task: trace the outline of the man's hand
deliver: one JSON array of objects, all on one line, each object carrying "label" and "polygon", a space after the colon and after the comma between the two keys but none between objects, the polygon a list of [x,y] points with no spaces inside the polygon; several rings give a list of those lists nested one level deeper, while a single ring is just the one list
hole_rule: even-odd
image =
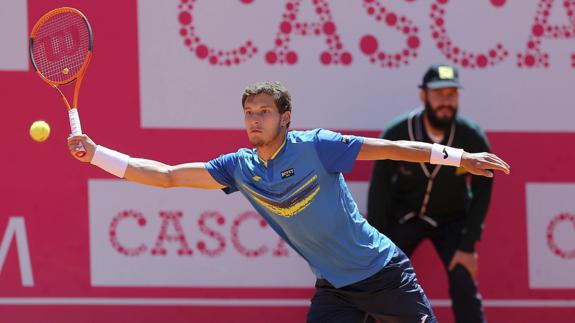
[{"label": "man's hand", "polygon": [[450,271],[458,264],[460,264],[467,269],[467,270],[475,281],[476,277],[478,268],[478,256],[476,252],[465,252],[458,249],[450,262],[448,270]]},{"label": "man's hand", "polygon": [[[88,136],[84,135],[80,135],[78,136],[71,136],[67,139],[70,152],[75,158],[83,162],[90,162],[94,155],[97,146]],[[86,151],[85,155],[81,157],[76,156],[75,153],[78,148],[78,143],[81,142]]]},{"label": "man's hand", "polygon": [[493,177],[493,172],[490,170],[498,170],[503,172],[506,174],[510,174],[510,166],[504,161],[497,156],[493,154],[489,153],[470,153],[464,152],[462,156],[461,162],[461,166],[465,168],[471,174],[489,177]]}]

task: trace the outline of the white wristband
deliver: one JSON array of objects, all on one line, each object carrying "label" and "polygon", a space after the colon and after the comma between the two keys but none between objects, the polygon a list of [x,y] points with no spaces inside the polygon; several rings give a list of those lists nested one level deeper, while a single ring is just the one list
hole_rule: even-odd
[{"label": "white wristband", "polygon": [[461,158],[463,153],[463,149],[458,149],[434,143],[432,146],[430,162],[431,164],[435,164],[452,166],[459,167],[461,162]]},{"label": "white wristband", "polygon": [[93,157],[90,163],[99,167],[109,173],[121,178],[123,178],[126,170],[128,166],[129,156],[114,150],[109,149],[105,147],[98,145],[95,152]]}]

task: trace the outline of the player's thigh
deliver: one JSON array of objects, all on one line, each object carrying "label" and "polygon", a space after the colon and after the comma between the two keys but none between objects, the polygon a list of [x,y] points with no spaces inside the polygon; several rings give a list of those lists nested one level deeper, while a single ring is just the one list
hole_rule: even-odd
[{"label": "player's thigh", "polygon": [[[414,294],[408,296],[404,294],[397,295],[395,300],[390,303],[382,304],[382,307],[387,307],[396,306],[393,311],[384,310],[378,313],[369,313],[371,320],[366,322],[395,323],[437,323],[436,317],[432,311],[429,301],[423,293],[418,295]],[[394,313],[388,313],[390,312],[396,312]]]},{"label": "player's thigh", "polygon": [[367,314],[351,305],[335,291],[325,290],[316,290],[316,293],[312,299],[310,308],[307,317],[307,323],[340,323],[361,323],[366,322]]},{"label": "player's thigh", "polygon": [[369,313],[381,322],[435,322],[435,318],[429,301],[418,281],[411,263],[405,254],[401,250],[397,250],[393,257],[383,270],[368,279],[354,285],[356,288],[360,288],[368,292],[369,297],[356,298],[356,306],[361,309]]}]

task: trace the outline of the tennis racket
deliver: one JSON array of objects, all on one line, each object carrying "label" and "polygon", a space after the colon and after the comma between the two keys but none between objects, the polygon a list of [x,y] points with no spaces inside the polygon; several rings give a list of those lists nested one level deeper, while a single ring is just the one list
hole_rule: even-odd
[{"label": "tennis racket", "polygon": [[[93,36],[91,27],[85,15],[75,8],[63,7],[48,12],[40,18],[31,31],[29,46],[30,59],[35,70],[40,78],[57,90],[61,96],[68,111],[69,118],[72,135],[81,135],[82,131],[78,111],[78,98],[81,84],[92,55],[93,45]],[[72,106],[58,86],[75,83]],[[75,154],[79,157],[83,157],[87,152],[80,143]]]}]

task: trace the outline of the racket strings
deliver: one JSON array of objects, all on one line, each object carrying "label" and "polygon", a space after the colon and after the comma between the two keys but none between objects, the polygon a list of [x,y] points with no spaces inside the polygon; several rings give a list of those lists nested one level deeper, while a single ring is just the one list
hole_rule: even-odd
[{"label": "racket strings", "polygon": [[37,31],[34,41],[33,52],[34,60],[39,72],[46,78],[51,81],[59,83],[63,83],[73,80],[80,71],[86,59],[90,46],[90,32],[86,23],[82,17],[77,14],[69,12],[65,12],[56,14],[44,21]]}]

